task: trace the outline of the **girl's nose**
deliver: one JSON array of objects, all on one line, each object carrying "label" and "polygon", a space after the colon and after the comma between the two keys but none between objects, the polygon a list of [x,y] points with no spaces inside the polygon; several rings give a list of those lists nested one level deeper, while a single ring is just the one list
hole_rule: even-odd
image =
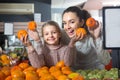
[{"label": "girl's nose", "polygon": [[53,37],[53,34],[51,33],[48,35],[51,37]]}]

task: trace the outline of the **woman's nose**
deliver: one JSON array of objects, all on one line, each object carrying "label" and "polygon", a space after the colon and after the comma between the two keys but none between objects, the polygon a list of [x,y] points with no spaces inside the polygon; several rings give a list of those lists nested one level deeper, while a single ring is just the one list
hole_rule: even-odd
[{"label": "woman's nose", "polygon": [[64,29],[70,29],[70,25],[68,24],[67,23],[64,27]]}]

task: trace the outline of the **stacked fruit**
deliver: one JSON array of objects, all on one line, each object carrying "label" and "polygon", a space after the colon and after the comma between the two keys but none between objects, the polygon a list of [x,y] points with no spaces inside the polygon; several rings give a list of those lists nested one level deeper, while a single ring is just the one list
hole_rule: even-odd
[{"label": "stacked fruit", "polygon": [[0,69],[0,80],[85,80],[83,79],[85,78],[78,73],[74,72],[69,68],[71,67],[65,66],[65,65],[63,61],[58,62],[55,66],[51,66],[50,68],[46,66],[44,66],[40,68],[35,68],[31,66],[27,63],[23,62],[17,65],[12,67],[6,66],[5,66]]}]

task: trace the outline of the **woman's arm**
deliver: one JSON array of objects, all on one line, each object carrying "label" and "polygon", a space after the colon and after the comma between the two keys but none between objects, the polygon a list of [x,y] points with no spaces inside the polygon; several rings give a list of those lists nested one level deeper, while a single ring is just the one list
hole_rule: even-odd
[{"label": "woman's arm", "polygon": [[99,38],[95,40],[95,47],[97,52],[98,58],[104,65],[106,65],[110,62],[111,58],[110,53],[108,50],[103,49],[103,45],[102,38]]}]

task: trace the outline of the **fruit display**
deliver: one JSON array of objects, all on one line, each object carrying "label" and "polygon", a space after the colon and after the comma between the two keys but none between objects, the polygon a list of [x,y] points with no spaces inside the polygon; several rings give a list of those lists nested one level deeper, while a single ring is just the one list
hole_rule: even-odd
[{"label": "fruit display", "polygon": [[74,72],[69,68],[71,67],[66,66],[63,61],[58,62],[55,66],[53,66],[49,67],[45,66],[39,68],[35,68],[33,67],[28,63],[22,62],[14,66],[3,66],[0,70],[0,80],[85,80],[83,79],[85,78],[78,73]]},{"label": "fruit display", "polygon": [[110,70],[109,71],[105,70],[97,70],[99,69],[91,70],[82,70],[72,71],[70,67],[66,66],[64,63],[64,61],[59,61],[55,66],[51,66],[51,67],[44,66],[39,68],[35,68],[31,66],[28,62],[21,62],[18,64],[13,66],[9,66],[5,65],[0,68],[0,80],[118,80],[118,72],[117,68],[113,68]]},{"label": "fruit display", "polygon": [[118,69],[116,68],[111,68],[109,71],[105,69],[101,70],[96,69],[92,70],[78,70],[75,72],[82,74],[80,75],[84,76],[85,80],[118,80]]}]

